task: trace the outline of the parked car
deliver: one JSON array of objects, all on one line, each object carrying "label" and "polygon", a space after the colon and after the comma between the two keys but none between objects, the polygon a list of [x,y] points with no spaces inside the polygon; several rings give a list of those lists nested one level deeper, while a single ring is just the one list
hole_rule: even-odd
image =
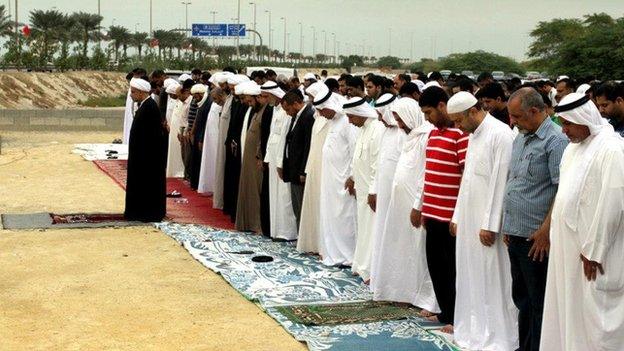
[{"label": "parked car", "polygon": [[476,79],[476,77],[473,71],[467,70],[465,70],[461,72],[461,74],[466,76],[471,79],[474,80]]},{"label": "parked car", "polygon": [[443,77],[446,81],[452,72],[453,71],[448,70],[441,70],[440,73]]},{"label": "parked car", "polygon": [[529,80],[534,80],[541,79],[542,77],[542,76],[539,72],[535,71],[528,71],[526,75],[526,79]]},{"label": "parked car", "polygon": [[505,78],[505,73],[502,71],[493,71],[492,74],[493,78],[498,81],[506,79]]}]

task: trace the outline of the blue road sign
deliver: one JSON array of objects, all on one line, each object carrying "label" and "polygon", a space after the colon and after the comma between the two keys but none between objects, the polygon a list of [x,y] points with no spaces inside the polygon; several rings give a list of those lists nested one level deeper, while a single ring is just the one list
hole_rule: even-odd
[{"label": "blue road sign", "polygon": [[192,36],[196,36],[219,37],[226,37],[228,34],[228,24],[197,24],[193,23],[192,26]]},{"label": "blue road sign", "polygon": [[228,24],[227,26],[228,36],[237,36],[244,37],[246,34],[246,25],[244,24]]}]

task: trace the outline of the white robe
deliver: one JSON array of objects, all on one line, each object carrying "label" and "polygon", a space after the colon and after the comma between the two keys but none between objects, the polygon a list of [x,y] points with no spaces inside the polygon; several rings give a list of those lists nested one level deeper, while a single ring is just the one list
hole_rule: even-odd
[{"label": "white robe", "polygon": [[[549,258],[540,350],[565,351],[624,350],[624,238],[624,154],[622,142],[614,137],[600,146],[589,166],[585,181],[578,182],[578,169],[588,162],[582,155],[591,140],[592,136],[578,144],[570,143],[564,152],[560,167],[560,181],[552,212]],[[605,274],[597,273],[596,281],[588,282],[584,275],[580,254],[591,260],[601,263]],[[580,182],[580,196],[575,196],[571,190]]]},{"label": "white robe", "polygon": [[338,112],[328,123],[329,128],[322,151],[322,165],[320,195],[320,208],[321,242],[320,253],[323,259],[323,263],[327,265],[351,265],[353,261],[357,228],[356,211],[356,202],[355,197],[351,196],[344,185],[351,172],[351,161],[353,157],[358,132],[357,128],[349,123],[346,116],[343,112]]},{"label": "white robe", "polygon": [[386,127],[382,137],[377,168],[377,175],[369,193],[376,194],[376,214],[377,218],[373,235],[373,250],[371,260],[371,282],[370,287],[373,292],[377,285],[374,282],[375,278],[382,268],[379,263],[379,258],[382,247],[380,242],[384,229],[392,194],[394,176],[401,152],[405,135],[404,131],[396,126],[389,128]]},{"label": "white robe", "polygon": [[302,204],[300,226],[298,229],[298,234],[297,251],[305,253],[320,253],[321,230],[319,217],[320,209],[320,198],[323,148],[329,128],[328,120],[315,112],[315,121],[313,125],[309,153],[305,171],[306,175],[306,180]]},{"label": "white robe", "polygon": [[188,96],[190,97],[184,102],[177,100],[174,107],[169,125],[170,127],[167,164],[167,177],[182,178],[184,177],[184,165],[181,153],[181,144],[178,139],[178,135],[180,132],[181,127],[186,127],[188,123],[187,121],[190,104],[192,100],[192,96]]},{"label": "white robe", "polygon": [[227,132],[228,132],[231,113],[231,106],[233,98],[231,93],[226,99],[219,117],[219,130],[217,148],[215,170],[215,179],[213,195],[213,208],[218,209],[223,209],[224,201],[223,187],[224,183],[225,159],[225,141],[227,137]]},{"label": "white robe", "polygon": [[125,106],[124,117],[123,131],[122,142],[124,144],[129,144],[130,131],[132,126],[134,115],[137,109],[137,105],[132,99],[130,93],[130,89],[128,89],[127,97]]},{"label": "white robe", "polygon": [[352,167],[354,186],[356,191],[357,213],[357,229],[356,244],[352,266],[352,271],[357,274],[365,281],[369,280],[370,276],[371,265],[373,246],[373,235],[375,228],[376,214],[368,204],[368,195],[375,192],[371,189],[374,185],[378,167],[378,160],[381,140],[385,127],[380,121],[368,118],[360,129],[358,136],[352,161]]},{"label": "white robe", "polygon": [[271,237],[289,240],[293,240],[297,239],[297,227],[296,218],[293,210],[290,186],[290,183],[286,183],[278,177],[277,168],[282,166],[284,148],[291,121],[291,119],[279,105],[274,107],[270,130],[264,162],[268,163],[269,181],[270,221]]},{"label": "white robe", "polygon": [[216,163],[219,133],[219,118],[223,107],[213,102],[210,108],[207,118],[203,142],[202,153],[202,157],[200,171],[200,175],[198,187],[198,193],[209,195],[213,193],[215,185],[216,169]]},{"label": "white robe", "polygon": [[[460,347],[473,350],[515,350],[518,346],[518,332],[517,317],[518,311],[513,303],[511,293],[511,270],[507,250],[502,237],[499,233],[502,221],[502,207],[505,187],[511,155],[513,133],[507,125],[487,114],[482,123],[470,137],[458,199],[452,222],[457,224],[456,257],[456,297],[454,323],[454,340]],[[482,229],[497,233],[494,244],[488,248],[479,241],[479,233]]]},{"label": "white robe", "polygon": [[440,311],[427,265],[426,254],[426,235],[424,227],[416,228],[411,224],[410,213],[415,201],[423,196],[424,177],[426,156],[425,152],[429,134],[433,128],[431,124],[425,123],[412,131],[415,139],[411,148],[402,150],[399,158],[393,183],[390,203],[382,235],[378,241],[379,251],[378,261],[379,271],[371,281],[374,294],[374,300],[383,301],[391,301],[409,303],[435,313]]}]

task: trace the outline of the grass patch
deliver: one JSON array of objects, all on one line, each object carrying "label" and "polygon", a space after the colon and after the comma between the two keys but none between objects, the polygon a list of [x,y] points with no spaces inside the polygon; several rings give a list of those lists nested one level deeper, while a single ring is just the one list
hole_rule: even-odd
[{"label": "grass patch", "polygon": [[84,100],[79,101],[79,105],[89,107],[124,107],[126,102],[127,94],[117,96],[109,97],[94,97]]}]

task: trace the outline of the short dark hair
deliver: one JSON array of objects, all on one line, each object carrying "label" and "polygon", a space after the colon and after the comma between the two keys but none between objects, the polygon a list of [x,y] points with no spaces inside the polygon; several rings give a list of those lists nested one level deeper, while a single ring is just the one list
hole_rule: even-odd
[{"label": "short dark hair", "polygon": [[165,76],[165,74],[164,70],[160,69],[156,69],[151,73],[151,77],[154,78],[159,78]]},{"label": "short dark hair", "polygon": [[424,90],[421,95],[419,99],[419,107],[429,107],[436,108],[440,102],[447,103],[449,98],[445,90],[439,87],[435,86],[431,86]]},{"label": "short dark hair", "polygon": [[575,83],[569,78],[564,78],[556,82],[556,84],[564,83],[566,87],[566,88],[570,89],[574,91],[576,88]]},{"label": "short dark hair", "polygon": [[191,74],[196,75],[200,75],[202,74],[202,70],[198,68],[194,68],[193,70],[192,68]]},{"label": "short dark hair", "polygon": [[401,80],[405,82],[411,82],[411,76],[407,74],[400,74],[399,73],[398,78]]},{"label": "short dark hair", "polygon": [[323,75],[327,75],[328,74],[327,70],[323,69],[321,72],[321,77]]},{"label": "short dark hair", "polygon": [[479,99],[484,98],[489,98],[494,99],[501,98],[504,102],[505,98],[505,93],[503,88],[501,84],[497,82],[493,82],[487,84],[476,93],[476,97]]},{"label": "short dark hair", "polygon": [[182,87],[184,90],[188,90],[192,88],[195,83],[192,79],[189,78],[183,82]]},{"label": "short dark hair", "polygon": [[458,81],[457,80],[456,86],[458,86],[461,92],[462,91],[466,91],[472,93],[474,92],[474,83],[471,79],[467,78],[465,78]]},{"label": "short dark hair", "polygon": [[355,87],[361,89],[363,92],[364,90],[364,82],[362,78],[358,77],[351,77],[346,80],[346,85],[350,87]]},{"label": "short dark hair", "polygon": [[201,79],[207,81],[211,78],[212,74],[208,71],[204,71],[201,76]]},{"label": "short dark hair", "polygon": [[406,83],[401,87],[399,91],[399,95],[403,96],[406,95],[412,95],[415,93],[420,93],[420,91],[418,87],[418,85],[413,82],[410,82]]},{"label": "short dark hair", "polygon": [[227,67],[224,67],[222,71],[226,72],[230,72],[236,74],[238,73],[236,69],[234,67],[230,66],[225,66]]},{"label": "short dark hair", "polygon": [[384,76],[384,80],[383,87],[384,91],[391,91],[394,87],[394,82],[392,79],[386,78]]},{"label": "short dark hair", "polygon": [[339,89],[339,84],[337,80],[333,78],[329,78],[324,81],[325,85],[327,85],[330,91],[335,91]]},{"label": "short dark hair", "polygon": [[482,72],[477,78],[477,82],[479,83],[483,81],[488,79],[493,80],[494,80],[493,75],[489,72]]},{"label": "short dark hair", "polygon": [[339,81],[345,81],[352,77],[352,75],[346,73],[342,73],[344,74],[341,74],[338,80]]},{"label": "short dark hair", "polygon": [[619,97],[624,99],[624,85],[620,83],[612,82],[605,82],[597,87],[595,90],[594,95],[596,97],[602,96],[603,97],[610,101],[615,101]]},{"label": "short dark hair", "polygon": [[374,85],[378,87],[383,87],[385,78],[381,76],[377,75],[373,75],[367,80],[370,82]]},{"label": "short dark hair", "polygon": [[436,71],[432,71],[428,77],[428,81],[436,81],[442,79],[443,79],[443,77],[440,72]]},{"label": "short dark hair", "polygon": [[143,76],[147,75],[147,71],[143,68],[139,67],[132,69],[132,72],[134,75]]},{"label": "short dark hair", "polygon": [[268,76],[277,76],[276,72],[274,70],[270,69],[269,69],[265,71],[267,77]]},{"label": "short dark hair", "polygon": [[281,99],[283,104],[284,103],[288,105],[292,105],[296,103],[303,103],[303,99],[304,99],[303,95],[299,89],[295,88],[290,90],[284,95],[282,99]]}]

